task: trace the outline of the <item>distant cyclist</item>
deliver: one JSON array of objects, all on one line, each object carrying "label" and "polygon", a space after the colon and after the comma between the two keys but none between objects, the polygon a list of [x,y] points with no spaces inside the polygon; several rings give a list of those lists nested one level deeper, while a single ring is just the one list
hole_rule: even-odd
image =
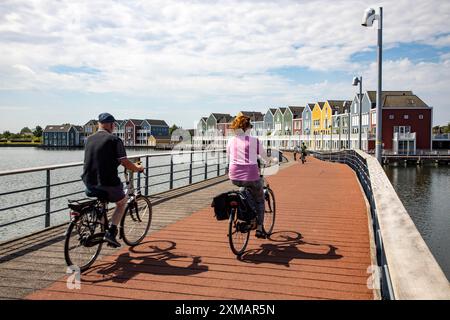
[{"label": "distant cyclist", "polygon": [[302,142],[301,149],[301,157],[302,163],[306,162],[307,151],[307,147],[305,143],[306,142]]},{"label": "distant cyclist", "polygon": [[260,177],[258,165],[258,156],[267,162],[271,162],[272,159],[268,157],[264,148],[260,140],[256,137],[250,136],[250,130],[252,127],[249,117],[239,114],[232,123],[231,128],[235,130],[236,135],[229,139],[227,146],[227,154],[229,158],[229,177],[233,184],[240,187],[245,187],[249,189],[253,196],[257,205],[257,228],[255,236],[259,238],[266,238],[267,236],[263,230],[264,214],[264,202],[263,182]]},{"label": "distant cyclist", "polygon": [[107,201],[116,203],[116,207],[111,220],[111,224],[105,234],[104,239],[110,245],[114,247],[119,247],[120,243],[116,240],[117,231],[117,227],[125,211],[127,201],[122,184],[118,175],[118,166],[121,165],[129,170],[137,172],[144,172],[143,166],[138,166],[128,160],[122,140],[113,134],[115,118],[109,113],[101,113],[98,119],[98,131],[94,134],[88,137],[85,146],[84,166],[83,170],[82,179],[86,187],[86,194],[90,196],[102,194],[105,196]]}]

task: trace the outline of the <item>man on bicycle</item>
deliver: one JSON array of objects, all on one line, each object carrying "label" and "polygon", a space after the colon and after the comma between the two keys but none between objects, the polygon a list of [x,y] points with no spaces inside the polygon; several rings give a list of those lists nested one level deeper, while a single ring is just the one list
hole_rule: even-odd
[{"label": "man on bicycle", "polygon": [[122,140],[113,134],[115,118],[109,113],[101,113],[98,119],[98,131],[87,138],[85,146],[84,165],[82,179],[86,187],[86,194],[89,196],[99,196],[106,197],[107,201],[116,203],[116,207],[112,217],[110,225],[104,236],[104,240],[112,247],[120,247],[120,243],[116,240],[117,228],[125,211],[127,201],[122,184],[118,175],[118,166],[121,165],[129,170],[137,172],[144,172],[143,167],[136,165],[127,159],[126,152]]}]

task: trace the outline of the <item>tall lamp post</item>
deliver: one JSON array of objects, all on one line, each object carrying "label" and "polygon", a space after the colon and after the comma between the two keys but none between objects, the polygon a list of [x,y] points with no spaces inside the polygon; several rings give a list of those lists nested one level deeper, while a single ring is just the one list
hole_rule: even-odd
[{"label": "tall lamp post", "polygon": [[358,99],[359,109],[359,149],[363,149],[361,148],[362,144],[362,76],[358,77],[354,77],[353,80],[352,85],[354,86],[358,86],[359,84],[359,95]]},{"label": "tall lamp post", "polygon": [[374,20],[378,20],[378,51],[377,55],[378,65],[378,85],[376,103],[377,120],[376,127],[376,132],[375,155],[377,160],[382,164],[382,115],[381,104],[382,82],[382,36],[383,8],[379,6],[379,14],[376,14],[374,9],[370,8],[366,9],[362,22],[362,26],[367,27],[372,27]]}]

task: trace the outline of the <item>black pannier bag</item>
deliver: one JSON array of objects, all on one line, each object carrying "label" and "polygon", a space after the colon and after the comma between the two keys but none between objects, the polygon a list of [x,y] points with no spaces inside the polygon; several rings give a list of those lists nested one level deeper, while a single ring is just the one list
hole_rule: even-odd
[{"label": "black pannier bag", "polygon": [[225,220],[229,218],[230,210],[229,201],[228,197],[229,199],[228,191],[227,193],[223,193],[215,197],[214,197],[212,202],[211,207],[214,207],[215,216],[217,220]]}]

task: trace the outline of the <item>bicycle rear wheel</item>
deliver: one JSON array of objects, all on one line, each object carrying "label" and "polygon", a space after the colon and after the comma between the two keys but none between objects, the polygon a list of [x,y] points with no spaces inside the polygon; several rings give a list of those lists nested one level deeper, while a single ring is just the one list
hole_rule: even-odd
[{"label": "bicycle rear wheel", "polygon": [[274,194],[272,190],[273,189],[267,188],[264,193],[265,199],[265,208],[264,219],[263,228],[266,234],[270,235],[273,231],[275,221],[276,211],[276,206]]},{"label": "bicycle rear wheel", "polygon": [[241,226],[245,223],[238,220],[237,215],[237,208],[232,208],[231,211],[229,221],[229,226],[228,235],[230,247],[232,251],[235,255],[240,256],[245,250],[248,244],[250,234],[249,230],[245,231],[239,230]]},{"label": "bicycle rear wheel", "polygon": [[136,199],[128,204],[123,218],[121,222],[121,236],[123,240],[126,244],[130,246],[134,246],[140,243],[145,237],[147,233],[150,228],[152,219],[152,205],[149,199],[145,196],[139,195]]},{"label": "bicycle rear wheel", "polygon": [[104,232],[104,225],[96,220],[96,212],[82,214],[80,218],[70,223],[66,232],[66,236],[64,246],[64,254],[66,263],[70,267],[74,266],[79,268],[81,272],[87,270],[94,262],[97,258],[102,248]]}]

